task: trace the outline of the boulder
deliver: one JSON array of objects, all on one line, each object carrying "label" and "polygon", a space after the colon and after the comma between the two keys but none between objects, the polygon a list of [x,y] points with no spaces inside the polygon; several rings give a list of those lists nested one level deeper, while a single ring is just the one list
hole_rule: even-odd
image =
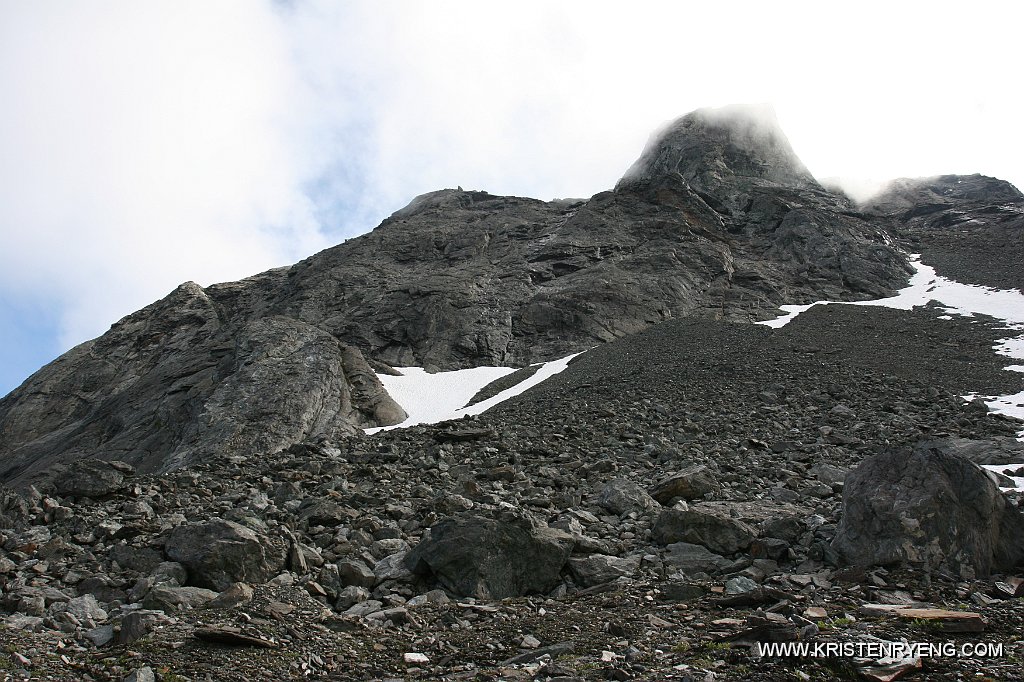
[{"label": "boulder", "polygon": [[78,460],[66,468],[56,470],[52,473],[55,492],[62,496],[68,496],[96,498],[105,496],[117,491],[122,486],[124,479],[124,474],[107,461],[91,460]]},{"label": "boulder", "polygon": [[720,554],[730,554],[747,549],[757,536],[757,531],[747,523],[727,515],[720,508],[708,509],[692,508],[687,510],[675,509],[665,509],[659,515],[652,530],[652,535],[655,541],[664,545],[679,542],[684,542],[698,544]]},{"label": "boulder", "polygon": [[211,600],[206,603],[205,607],[209,609],[227,609],[250,602],[253,599],[254,591],[252,587],[244,583],[234,583]]},{"label": "boulder", "polygon": [[358,560],[344,560],[339,562],[336,566],[338,573],[341,586],[347,586],[352,585],[361,587],[372,588],[375,586],[377,580],[373,570],[363,562]]},{"label": "boulder", "polygon": [[264,583],[283,569],[288,549],[283,542],[271,539],[237,523],[221,519],[215,519],[205,523],[182,525],[172,530],[166,541],[165,552],[169,558],[185,566],[189,576],[189,582],[196,586],[222,591],[235,582]]},{"label": "boulder", "polygon": [[129,644],[143,637],[159,625],[168,623],[171,619],[161,611],[145,610],[136,610],[126,614],[121,622],[121,627],[117,634],[117,643],[123,645]]},{"label": "boulder", "polygon": [[688,500],[702,499],[707,493],[717,493],[721,491],[721,487],[713,473],[709,468],[703,465],[695,465],[680,472],[653,486],[650,490],[650,494],[655,500],[664,505],[668,505],[675,499],[680,498]]},{"label": "boulder", "polygon": [[196,587],[179,587],[164,585],[160,585],[151,589],[147,594],[142,603],[145,609],[160,610],[168,613],[177,610],[198,608],[207,604],[218,597],[218,593],[204,588]]},{"label": "boulder", "polygon": [[666,547],[667,551],[665,558],[666,563],[686,574],[704,573],[713,574],[731,567],[734,563],[719,554],[713,553],[705,547],[695,544],[683,542],[671,543]]},{"label": "boulder", "polygon": [[614,514],[620,515],[632,512],[643,513],[658,508],[657,502],[639,485],[626,479],[617,478],[610,481],[599,491],[597,501],[600,506]]},{"label": "boulder", "polygon": [[568,563],[570,572],[578,585],[582,587],[587,587],[610,582],[620,577],[633,576],[640,564],[640,556],[620,557],[596,554],[586,557],[574,557],[569,559]]},{"label": "boulder", "polygon": [[843,497],[843,515],[832,545],[848,563],[862,566],[904,563],[947,571],[962,578],[986,576],[995,570],[1011,570],[1024,560],[1024,516],[1010,504],[983,469],[958,454],[959,444],[938,440],[919,443],[912,448],[894,449],[866,460],[847,477]]},{"label": "boulder", "polygon": [[500,599],[532,593],[546,593],[555,586],[572,549],[573,541],[567,533],[535,523],[524,517],[497,520],[472,514],[446,518],[432,527],[429,536],[421,541],[406,557],[406,565],[416,575],[434,575],[440,584],[455,594],[483,599]]}]

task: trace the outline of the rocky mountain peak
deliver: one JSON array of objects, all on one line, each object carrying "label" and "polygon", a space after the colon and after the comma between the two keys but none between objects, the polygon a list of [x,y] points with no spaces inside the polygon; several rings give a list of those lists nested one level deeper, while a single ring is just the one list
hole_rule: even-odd
[{"label": "rocky mountain peak", "polygon": [[716,193],[724,185],[770,184],[798,188],[819,188],[818,183],[795,154],[780,127],[773,109],[768,105],[736,105],[727,107],[698,109],[674,121],[653,136],[640,157],[626,173],[619,185],[640,181],[650,181],[678,174],[698,192]]},{"label": "rocky mountain peak", "polygon": [[963,175],[950,174],[923,178],[902,178],[891,181],[880,193],[865,202],[864,209],[876,213],[891,214],[908,212],[921,213],[930,213],[963,203],[980,202],[990,205],[1010,204],[1024,202],[1024,194],[1009,182],[996,178],[979,174]]}]

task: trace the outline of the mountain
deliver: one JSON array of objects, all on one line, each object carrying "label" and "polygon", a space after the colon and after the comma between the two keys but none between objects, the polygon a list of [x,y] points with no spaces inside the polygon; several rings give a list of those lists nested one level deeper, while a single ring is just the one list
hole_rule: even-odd
[{"label": "mountain", "polygon": [[816,183],[797,158],[769,111],[741,108],[693,111],[659,132],[615,188],[584,201],[543,201],[448,189],[419,196],[372,231],[290,266],[237,282],[206,287],[187,282],[160,301],[118,322],[104,336],[79,346],[40,370],[0,402],[0,480],[21,483],[60,462],[86,458],[119,459],[147,472],[164,471],[223,452],[268,454],[306,439],[356,433],[360,427],[399,423],[405,415],[383,390],[371,367],[416,365],[444,369],[482,365],[520,366],[569,354],[631,334],[668,319],[691,317],[753,322],[775,316],[779,304],[874,298],[890,294],[907,280],[909,268],[886,229]]},{"label": "mountain", "polygon": [[888,219],[896,233],[919,250],[927,251],[931,261],[945,273],[959,281],[999,288],[1024,290],[1024,272],[1019,266],[1024,248],[1024,194],[1008,182],[979,174],[969,175],[947,175],[928,178],[896,180],[862,207],[867,213]]},{"label": "mountain", "polygon": [[[1022,195],[1007,183],[980,175],[901,180],[862,207],[822,188],[795,157],[768,111],[743,107],[693,112],[659,131],[615,188],[584,201],[545,202],[450,189],[421,196],[373,231],[292,266],[205,289],[190,282],[45,367],[0,403],[0,544],[0,669],[13,679],[98,680],[397,679],[583,681],[597,680],[968,679],[1019,679],[1024,607],[1024,420],[1024,376],[1008,357],[1023,358],[1024,294],[982,287],[1020,281]],[[476,416],[367,434],[363,428],[400,421],[415,406],[397,389],[407,363],[452,370],[503,364],[510,370],[477,393],[491,397],[531,374],[544,381]],[[420,384],[415,399],[431,404],[458,379],[435,372]],[[905,642],[939,642],[965,655],[922,657]],[[774,644],[812,648],[772,654]],[[510,368],[556,357],[552,365]]]}]

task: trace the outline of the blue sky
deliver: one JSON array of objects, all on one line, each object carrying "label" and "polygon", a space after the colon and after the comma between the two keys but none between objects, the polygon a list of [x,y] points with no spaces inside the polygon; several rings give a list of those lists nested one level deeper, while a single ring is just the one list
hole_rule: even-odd
[{"label": "blue sky", "polygon": [[114,321],[190,280],[206,285],[285,265],[368,229],[421,192],[455,186],[543,198],[584,197],[612,186],[658,126],[695,108],[742,102],[771,102],[795,149],[818,178],[841,177],[857,188],[898,176],[982,172],[1024,184],[1018,42],[1021,10],[1007,3],[774,3],[582,2],[361,1],[63,2],[0,0],[0,187],[0,394],[4,394],[57,354],[106,330]]}]

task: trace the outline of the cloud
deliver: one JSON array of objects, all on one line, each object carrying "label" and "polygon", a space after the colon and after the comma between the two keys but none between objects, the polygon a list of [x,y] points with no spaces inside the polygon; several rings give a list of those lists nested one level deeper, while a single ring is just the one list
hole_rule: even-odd
[{"label": "cloud", "polygon": [[56,312],[59,350],[102,332],[109,324],[190,279],[207,285],[283,265],[370,228],[419,193],[454,186],[544,198],[583,197],[612,186],[639,154],[651,132],[689,110],[741,102],[771,102],[796,152],[815,176],[882,180],[896,176],[983,171],[1024,185],[1015,45],[1021,10],[1005,4],[976,2],[967,13],[934,2],[925,10],[886,3],[824,6],[819,3],[713,3],[700,8],[673,2],[609,3],[525,0],[512,4],[443,0],[432,2],[225,1],[217,2],[0,3],[0,239],[0,285],[7,298]]},{"label": "cloud", "polygon": [[0,111],[0,220],[6,247],[0,255],[0,276],[6,291],[51,301],[62,308],[62,346],[96,334],[120,316],[161,296],[185,278],[206,281],[243,276],[303,255],[327,244],[302,185],[316,174],[302,151],[302,121],[289,119],[292,105],[310,97],[290,69],[285,36],[272,11],[253,12],[246,3],[103,3],[19,4],[0,35],[0,79],[6,104]]}]

